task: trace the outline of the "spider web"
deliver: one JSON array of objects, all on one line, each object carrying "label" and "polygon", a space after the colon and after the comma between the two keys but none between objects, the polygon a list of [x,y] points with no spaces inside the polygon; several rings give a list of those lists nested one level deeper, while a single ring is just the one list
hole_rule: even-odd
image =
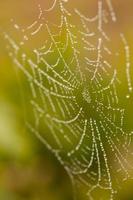
[{"label": "spider web", "polygon": [[[119,58],[119,52],[111,49],[112,37],[109,31],[105,31],[107,26],[112,26],[117,23],[117,19],[111,0],[97,0],[97,14],[90,18],[86,16],[77,8],[66,8],[70,1],[64,0],[54,0],[50,8],[44,11],[39,4],[39,13],[37,19],[26,28],[21,28],[18,24],[14,23],[14,28],[22,35],[20,40],[17,43],[9,34],[5,33],[5,37],[8,41],[8,46],[9,54],[17,67],[21,69],[26,78],[30,87],[31,95],[29,100],[32,111],[32,122],[27,122],[28,126],[46,146],[49,150],[53,152],[62,165],[63,165],[70,177],[74,188],[83,188],[86,199],[94,200],[97,190],[107,191],[108,199],[112,200],[119,187],[119,181],[124,181],[131,177],[130,172],[132,169],[132,165],[128,159],[132,152],[130,148],[132,140],[132,132],[128,132],[124,130],[125,109],[121,105],[120,101],[119,88],[122,82],[119,76],[114,60]],[[122,43],[125,55],[125,72],[127,88],[127,93],[125,98],[130,98],[132,91],[130,52],[130,48],[124,34],[120,32],[119,37]],[[28,42],[30,42],[41,33],[45,34],[45,41],[39,46],[33,47],[30,54],[25,52],[24,47]],[[59,25],[49,20],[48,14],[55,11],[59,13],[60,24]],[[73,20],[76,16],[78,23]],[[104,195],[100,197],[104,200]]]}]

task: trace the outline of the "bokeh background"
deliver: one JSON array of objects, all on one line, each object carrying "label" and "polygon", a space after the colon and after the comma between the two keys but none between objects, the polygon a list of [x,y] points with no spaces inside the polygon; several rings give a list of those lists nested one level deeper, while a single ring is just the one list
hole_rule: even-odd
[{"label": "bokeh background", "polygon": [[[8,55],[5,42],[2,33],[5,31],[10,31],[11,27],[10,19],[14,18],[17,23],[26,26],[32,22],[37,17],[37,5],[39,4],[44,8],[48,8],[53,1],[51,0],[25,0],[21,1],[15,0],[1,0],[0,3],[0,200],[44,200],[42,199],[51,200],[72,200],[72,190],[71,183],[68,176],[65,172],[63,168],[41,142],[30,132],[25,127],[25,122],[20,88],[21,88],[16,71]],[[117,14],[118,22],[115,31],[122,30],[126,36],[132,52],[133,52],[133,15],[132,11],[133,5],[133,0],[113,0],[114,7]],[[87,1],[74,0],[70,0],[71,4],[75,4],[75,2],[83,9],[85,13],[91,12],[96,9],[96,1],[91,0]],[[133,199],[133,194],[132,189],[133,185],[132,181],[129,181],[126,186],[124,185],[122,190],[119,195],[118,199],[129,200]],[[129,115],[127,123],[132,127],[132,114],[133,108],[131,103],[129,107]],[[114,35],[114,44],[117,40]],[[133,55],[131,59],[133,60]]]}]

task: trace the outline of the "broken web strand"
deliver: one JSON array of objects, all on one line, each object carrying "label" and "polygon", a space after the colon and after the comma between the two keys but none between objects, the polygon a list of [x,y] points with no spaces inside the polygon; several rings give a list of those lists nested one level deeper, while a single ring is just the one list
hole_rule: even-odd
[{"label": "broken web strand", "polygon": [[131,78],[131,71],[130,73],[131,67],[131,65],[130,58],[131,60],[130,56],[131,58],[130,53],[130,48],[126,39],[123,33],[120,34],[123,44],[124,44],[125,52],[126,66],[126,73],[128,88],[128,93],[126,97],[127,98],[129,98],[131,93],[132,93],[133,90]]},{"label": "broken web strand", "polygon": [[[86,120],[85,112],[84,110],[74,96],[73,89],[78,89],[81,85],[75,74],[75,72],[70,70],[69,66],[64,59],[61,51],[59,48],[49,27],[49,23],[44,24],[46,27],[52,42],[52,46],[44,52],[45,56],[48,53],[52,53],[53,45],[58,53],[59,57],[64,63],[64,72],[57,73],[56,68],[59,64],[58,59],[54,66],[52,66],[41,56],[37,50],[33,51],[37,56],[37,64],[28,58],[28,62],[32,69],[32,74],[28,71],[24,65],[17,60],[16,55],[19,50],[19,48],[11,38],[7,35],[5,35],[6,38],[15,51],[15,55],[10,54],[15,63],[24,73],[27,77],[31,86],[33,98],[31,101],[35,115],[35,128],[29,125],[30,128],[56,156],[61,163],[65,168],[71,178],[74,185],[76,184],[75,175],[76,173],[79,182],[89,187],[87,195],[92,199],[91,193],[97,186],[106,189],[106,187],[99,184],[102,178],[102,164],[100,160],[100,151],[103,153],[108,185],[107,189],[111,190],[111,194],[110,199],[113,199],[114,190],[112,184],[110,169],[108,162],[108,157],[104,148],[101,137],[99,128],[100,126],[105,134],[113,153],[115,150],[115,156],[121,167],[126,173],[127,177],[129,176],[125,166],[126,161],[125,159],[112,139],[114,137],[120,143],[120,139],[116,137],[117,131],[121,132],[124,137],[125,133],[122,128],[124,115],[123,109],[117,107],[119,102],[116,87],[116,82],[119,82],[116,69],[108,85],[103,86],[101,80],[103,80],[102,74],[99,73],[99,68],[104,69],[103,70],[108,77],[108,68],[112,68],[111,64],[105,60],[103,62],[107,68],[102,68],[102,52],[104,40],[111,40],[103,30],[103,16],[102,1],[98,1],[98,15],[91,19],[87,18],[76,9],[75,12],[79,15],[85,30],[84,35],[88,35],[86,21],[98,22],[98,29],[101,33],[102,37],[98,39],[98,43],[97,47],[84,38],[83,41],[87,44],[86,49],[92,50],[92,49],[97,51],[97,57],[96,61],[92,61],[87,57],[86,59],[90,66],[93,66],[93,70],[89,68],[89,70],[92,74],[91,79],[92,88],[95,95],[95,102],[92,102],[91,95],[86,87],[83,93],[83,99],[88,103],[94,103],[94,107],[99,115],[101,126],[97,125],[98,121],[90,117]],[[58,149],[54,150],[43,137],[40,136],[38,128],[39,124],[39,119],[43,117],[46,118],[45,123],[48,124],[49,128],[58,147]],[[68,143],[70,143],[72,148],[67,154],[69,159],[67,162],[59,153],[64,149],[54,129],[58,129],[64,136]],[[65,21],[65,24],[68,30],[68,24],[65,15],[70,15],[69,11],[64,10],[62,1],[55,1],[51,8],[47,10],[48,12],[53,10],[58,2],[61,7],[62,17],[61,19]],[[74,57],[78,67],[78,72],[82,73],[79,64],[77,52],[75,51],[71,31],[67,30],[74,52]],[[71,142],[71,141],[67,134],[63,131],[63,127],[67,127],[72,135],[79,138],[77,144]],[[44,102],[42,108],[36,101],[36,91],[33,85],[36,85],[40,91],[40,95]],[[45,95],[48,99],[52,108],[52,114],[47,114],[43,111],[46,110],[46,104],[44,95]],[[48,70],[39,69],[40,59],[44,62],[46,68],[52,71],[55,77],[48,74]],[[112,19],[113,21],[117,21],[114,13],[111,1],[107,1]],[[86,138],[91,139],[88,130],[91,130],[92,138],[92,146],[87,146],[83,145]],[[47,88],[43,81],[45,76],[54,87],[54,91]],[[126,61],[129,62],[129,55],[127,42],[122,35],[122,39],[125,46],[126,54]],[[94,160],[98,167],[97,176],[99,178],[94,178],[97,174],[92,175],[93,169],[89,170],[94,164]],[[62,114],[62,119],[56,112],[55,98],[57,99],[58,105]],[[96,183],[91,185],[89,184],[89,180],[82,176],[84,174],[90,178],[97,179]],[[127,64],[127,74],[128,86],[131,86],[131,81],[129,75],[129,64]],[[116,117],[120,112],[121,125],[120,127],[116,125]],[[42,25],[39,25],[36,31],[32,32],[30,36],[36,35],[41,29]],[[107,95],[108,105],[104,106],[104,101],[99,100],[99,98],[103,99]],[[65,71],[71,75],[68,80],[65,77]],[[34,21],[33,25],[29,26],[28,30],[38,23]],[[103,110],[111,110],[106,116]],[[66,119],[65,109],[67,110],[69,118]],[[75,154],[77,152],[81,152],[81,158]],[[42,15],[42,10],[39,6],[40,9],[39,20]],[[70,106],[67,101],[69,98],[72,110],[70,112]],[[39,74],[40,79],[38,81],[35,74]],[[111,51],[105,47],[106,51],[110,54]],[[91,155],[89,161],[86,155]],[[67,90],[67,95],[63,93]],[[82,81],[83,82],[82,76],[80,76]],[[59,87],[61,92],[59,94]],[[79,111],[75,113],[76,109]],[[20,43],[21,46],[24,43]],[[58,80],[54,79],[58,77]],[[24,61],[24,56],[22,56]],[[94,82],[95,88],[93,85]]]}]

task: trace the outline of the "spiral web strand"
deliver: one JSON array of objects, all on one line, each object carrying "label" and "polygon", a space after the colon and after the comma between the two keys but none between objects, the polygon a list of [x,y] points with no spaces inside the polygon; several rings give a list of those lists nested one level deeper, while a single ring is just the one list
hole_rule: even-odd
[{"label": "spiral web strand", "polygon": [[[70,12],[65,6],[70,1],[54,0],[50,8],[43,10],[39,4],[39,12],[38,18],[26,28],[21,28],[18,24],[14,24],[14,28],[18,31],[22,33],[23,37],[19,42],[15,42],[9,34],[5,33],[5,37],[8,43],[9,54],[15,64],[24,74],[29,84],[32,96],[30,103],[33,110],[34,118],[34,125],[27,122],[28,126],[47,147],[52,151],[68,173],[72,181],[74,187],[82,187],[86,188],[85,194],[87,199],[94,200],[93,193],[97,188],[109,191],[108,199],[113,200],[115,192],[117,192],[118,179],[114,177],[113,170],[121,176],[121,180],[125,181],[130,177],[131,163],[127,160],[127,155],[132,154],[129,149],[132,141],[132,132],[126,133],[123,127],[125,109],[119,106],[118,86],[122,83],[118,76],[118,72],[112,63],[112,55],[114,56],[114,52],[108,47],[112,40],[108,33],[107,34],[103,26],[110,23],[117,23],[117,18],[111,0],[102,1],[98,0],[98,12],[94,17],[90,18],[85,16],[79,9],[75,8]],[[130,54],[130,48],[124,34],[120,32],[120,36],[125,53],[125,69],[128,91],[126,98],[129,98],[132,93],[132,89]],[[37,36],[44,29],[48,36],[47,40],[39,47],[33,49],[32,54],[36,57],[34,59],[21,50],[26,42]],[[60,13],[60,24],[58,25],[51,22],[45,18],[45,14],[53,11],[57,6]],[[40,125],[45,124],[49,131],[50,139],[46,135],[39,132]],[[74,14],[79,21],[80,26],[71,23]],[[104,6],[106,3],[106,11]],[[115,52],[116,57],[118,52]]]}]

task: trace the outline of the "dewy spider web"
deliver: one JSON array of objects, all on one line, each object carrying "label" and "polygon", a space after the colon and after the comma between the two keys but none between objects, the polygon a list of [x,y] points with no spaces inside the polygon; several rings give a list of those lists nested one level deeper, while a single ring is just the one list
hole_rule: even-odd
[{"label": "dewy spider web", "polygon": [[[110,0],[98,0],[98,13],[92,18],[86,17],[79,9],[75,8],[70,11],[65,7],[70,2],[66,0],[55,0],[49,9],[43,11],[40,5],[38,18],[30,25],[26,29],[21,28],[18,24],[14,24],[15,29],[21,33],[23,37],[19,42],[15,42],[9,34],[5,33],[5,37],[8,41],[8,45],[9,53],[16,66],[22,70],[29,84],[32,96],[30,102],[33,111],[34,121],[31,125],[28,121],[28,126],[39,138],[55,155],[66,170],[70,177],[74,188],[84,188],[84,194],[87,199],[95,199],[94,193],[99,190],[107,191],[108,199],[112,200],[119,186],[119,180],[124,181],[130,178],[130,172],[132,167],[128,157],[133,153],[129,151],[132,140],[132,132],[126,132],[123,127],[124,117],[124,108],[119,105],[120,97],[118,93],[118,88],[121,82],[118,76],[118,71],[111,59],[118,56],[118,53],[113,51],[109,46],[112,41],[111,35],[105,31],[104,27],[111,23],[117,23],[117,18]],[[125,52],[125,68],[128,91],[126,98],[129,98],[132,93],[132,84],[130,70],[130,49],[127,41],[123,33],[119,33]],[[39,47],[33,48],[32,54],[29,55],[24,52],[23,47],[28,41],[32,41],[32,38],[37,37],[43,30],[47,37],[43,45]],[[60,16],[60,23],[58,26],[46,18],[47,13],[52,13],[56,8]],[[74,15],[78,21],[78,24],[73,22]],[[100,198],[104,199],[104,194]]]}]

